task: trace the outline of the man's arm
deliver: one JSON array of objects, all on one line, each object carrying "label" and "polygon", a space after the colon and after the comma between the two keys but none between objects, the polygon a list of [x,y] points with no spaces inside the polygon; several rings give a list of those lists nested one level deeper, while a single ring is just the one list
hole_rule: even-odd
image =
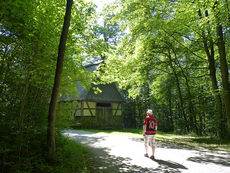
[{"label": "man's arm", "polygon": [[157,124],[158,126],[156,118],[154,116],[155,124],[155,129],[157,132]]},{"label": "man's arm", "polygon": [[143,129],[143,136],[145,136],[146,130],[146,124],[144,124]]}]

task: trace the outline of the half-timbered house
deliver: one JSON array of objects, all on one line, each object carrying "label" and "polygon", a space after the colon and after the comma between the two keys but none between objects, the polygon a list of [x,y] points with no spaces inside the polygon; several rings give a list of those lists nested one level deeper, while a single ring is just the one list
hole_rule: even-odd
[{"label": "half-timbered house", "polygon": [[[110,83],[112,84],[107,84],[103,85],[101,84],[96,86],[92,84],[90,89],[86,89],[81,86],[78,87],[79,95],[76,99],[78,103],[75,112],[74,110],[75,122],[84,128],[90,128],[111,129],[115,129],[122,128],[123,124],[122,109],[122,105],[123,99],[118,89],[115,84],[116,83]],[[99,63],[97,64],[91,64],[86,66],[87,70],[91,71],[92,72],[98,69]],[[102,91],[96,94],[94,91],[95,86],[96,87],[98,88]]]}]

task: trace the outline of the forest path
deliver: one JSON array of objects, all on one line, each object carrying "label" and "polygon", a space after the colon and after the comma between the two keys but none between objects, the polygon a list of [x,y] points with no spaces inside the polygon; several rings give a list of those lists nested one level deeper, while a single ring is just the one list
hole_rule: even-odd
[{"label": "forest path", "polygon": [[[196,149],[188,147],[182,146],[177,146],[172,144],[168,144],[160,142],[157,142],[157,146],[156,150],[155,155],[156,160],[152,160],[148,158],[144,157],[144,146],[142,138],[136,138],[125,136],[112,134],[100,133],[94,133],[85,131],[75,130],[64,130],[63,134],[73,140],[87,147],[91,153],[92,157],[90,161],[94,167],[95,173],[112,173],[125,172],[135,173],[133,172],[141,173],[154,172],[161,173],[166,172],[177,173],[181,172],[190,173],[230,173],[230,153],[226,151],[215,151],[204,149]],[[148,153],[151,153],[150,149]]]}]

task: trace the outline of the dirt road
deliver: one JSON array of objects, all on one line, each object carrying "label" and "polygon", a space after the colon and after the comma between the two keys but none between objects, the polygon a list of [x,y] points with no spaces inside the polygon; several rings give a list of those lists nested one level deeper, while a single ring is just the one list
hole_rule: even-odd
[{"label": "dirt road", "polygon": [[[100,133],[95,133],[83,131],[75,130],[66,130],[62,133],[71,139],[88,147],[92,155],[91,161],[95,167],[95,172],[100,173],[100,172],[107,173],[129,172],[132,173],[145,173],[149,172],[164,173],[168,172],[175,173],[183,172],[184,173],[230,173],[230,153],[225,151],[213,151],[205,149],[196,149],[187,147],[177,146],[171,144],[167,144],[159,142],[157,143],[157,147],[155,155],[156,160],[154,161],[148,158],[144,157],[144,149],[143,140],[140,138],[135,138],[119,135]],[[150,149],[148,153],[151,153]]]}]

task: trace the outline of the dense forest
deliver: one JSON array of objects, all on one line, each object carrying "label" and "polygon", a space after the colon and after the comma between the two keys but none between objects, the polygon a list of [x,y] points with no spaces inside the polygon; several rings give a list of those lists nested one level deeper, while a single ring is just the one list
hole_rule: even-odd
[{"label": "dense forest", "polygon": [[[93,80],[97,83],[109,83],[116,82],[125,100],[123,108],[124,128],[142,128],[143,119],[148,108],[152,108],[159,122],[159,130],[184,134],[193,133],[199,135],[210,135],[219,138],[230,138],[230,81],[229,77],[230,53],[230,2],[226,0],[183,1],[167,0],[146,0],[120,0],[106,7],[99,15],[104,19],[99,23],[95,4],[82,0],[45,0],[1,0],[0,5],[0,163],[2,172],[55,172],[49,168],[48,164],[55,164],[52,154],[58,153],[66,142],[61,135],[61,131],[69,125],[67,120],[72,118],[64,111],[56,110],[57,98],[64,95],[69,97],[77,95],[75,81],[87,88]],[[84,67],[87,63],[99,61],[104,61],[100,71],[96,74],[89,73]],[[63,64],[57,65],[62,55]],[[66,20],[69,13],[70,26]],[[67,40],[62,43],[65,33]],[[67,2],[74,3],[69,7]],[[61,157],[59,154],[54,157]]]}]

